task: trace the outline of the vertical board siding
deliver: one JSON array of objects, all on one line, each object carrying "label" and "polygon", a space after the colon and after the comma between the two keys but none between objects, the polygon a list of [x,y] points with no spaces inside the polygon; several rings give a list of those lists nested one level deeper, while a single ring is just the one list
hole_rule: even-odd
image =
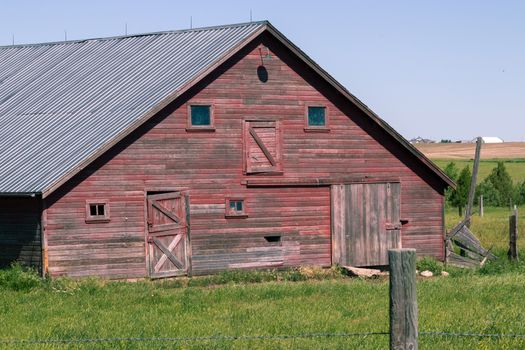
[{"label": "vertical board siding", "polygon": [[[52,195],[48,211],[49,270],[52,275],[66,274],[76,276],[96,274],[111,277],[138,277],[147,275],[146,260],[145,192],[152,188],[174,188],[188,191],[190,198],[192,269],[195,274],[213,272],[231,268],[307,265],[331,265],[331,244],[330,239],[331,215],[348,215],[344,212],[330,211],[330,187],[250,188],[240,183],[247,178],[323,178],[362,175],[398,177],[401,184],[401,218],[409,220],[402,230],[402,246],[415,248],[421,253],[442,258],[443,230],[441,213],[443,197],[413,169],[380,142],[382,134],[370,135],[356,120],[363,117],[350,114],[327,98],[331,92],[317,89],[300,76],[300,69],[282,61],[287,54],[268,40],[269,55],[262,58],[268,73],[268,80],[265,84],[257,78],[257,68],[261,63],[261,57],[257,46],[226,69],[216,74],[213,79],[190,97],[188,103],[177,103],[141,127],[134,137],[129,137]],[[243,175],[243,120],[278,121],[281,143],[280,175]],[[188,106],[192,101],[213,104],[215,131],[187,132]],[[306,105],[325,105],[329,110],[329,133],[304,132]],[[84,219],[85,201],[91,197],[110,201],[111,217],[108,223],[87,224]],[[234,196],[245,197],[247,218],[225,218],[225,198]],[[264,236],[281,235],[281,242],[267,242]],[[270,146],[270,152],[275,152],[270,138],[262,132],[261,136]]]},{"label": "vertical board siding", "polygon": [[5,197],[0,199],[0,267],[5,267],[15,262],[34,267],[39,270],[41,269],[42,258],[41,233],[41,210],[40,200],[36,198],[13,198]]},{"label": "vertical board siding", "polygon": [[332,187],[332,201],[334,209],[334,219],[333,244],[332,249],[334,262],[344,266],[379,266],[388,264],[388,249],[399,248],[401,241],[399,228],[400,224],[399,207],[400,183],[370,183],[362,184],[336,185]]}]

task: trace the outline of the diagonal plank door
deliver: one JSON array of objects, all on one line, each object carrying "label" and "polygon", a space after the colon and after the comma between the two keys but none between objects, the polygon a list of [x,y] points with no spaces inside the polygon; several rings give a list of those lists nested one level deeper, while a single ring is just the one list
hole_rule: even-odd
[{"label": "diagonal plank door", "polygon": [[371,183],[365,184],[333,185],[331,190],[333,223],[332,234],[332,244],[333,262],[345,266],[375,266],[388,265],[388,249],[401,248],[400,199],[400,183]]},{"label": "diagonal plank door", "polygon": [[189,260],[188,254],[189,248],[188,231],[188,197],[186,193],[182,192],[171,192],[159,194],[148,194],[147,199],[148,233],[147,232],[148,255],[148,266],[150,277],[168,277],[188,274]]},{"label": "diagonal plank door", "polygon": [[267,173],[278,172],[282,170],[281,157],[281,144],[279,128],[279,123],[276,121],[244,121],[244,170],[246,174],[261,173]]}]

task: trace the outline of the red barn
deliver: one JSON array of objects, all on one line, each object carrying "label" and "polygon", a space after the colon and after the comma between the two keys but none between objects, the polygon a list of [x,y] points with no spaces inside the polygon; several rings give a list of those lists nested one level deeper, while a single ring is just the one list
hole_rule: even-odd
[{"label": "red barn", "polygon": [[444,190],[453,182],[387,124],[266,21],[244,24],[88,40],[0,47],[0,264],[6,265],[15,260],[38,267],[52,276],[163,277],[190,274],[206,274],[229,269],[341,264],[359,266],[387,265],[386,251],[391,247],[413,247],[421,254],[443,259],[444,243]]}]

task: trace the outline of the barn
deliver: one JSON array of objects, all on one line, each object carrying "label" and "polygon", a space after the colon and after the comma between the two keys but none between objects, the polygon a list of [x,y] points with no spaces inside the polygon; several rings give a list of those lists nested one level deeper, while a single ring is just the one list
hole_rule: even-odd
[{"label": "barn", "polygon": [[34,266],[50,276],[102,276],[108,278],[162,277],[209,274],[230,269],[275,268],[305,265],[328,266],[332,265],[377,266],[388,264],[386,250],[392,247],[413,247],[422,255],[444,258],[444,190],[454,183],[437,167],[267,21],[213,27],[86,40],[0,47],[0,265],[5,266],[15,261]]}]

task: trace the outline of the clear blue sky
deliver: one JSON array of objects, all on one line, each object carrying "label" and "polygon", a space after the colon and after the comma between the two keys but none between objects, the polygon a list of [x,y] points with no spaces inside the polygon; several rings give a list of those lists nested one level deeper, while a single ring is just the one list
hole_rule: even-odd
[{"label": "clear blue sky", "polygon": [[65,29],[69,39],[122,35],[127,22],[129,33],[189,28],[191,15],[195,27],[244,22],[249,21],[251,8],[254,20],[267,19],[359,98],[407,138],[418,136],[433,138],[469,139],[475,136],[498,136],[510,141],[525,141],[525,1],[330,1],[287,1],[283,0],[207,1],[192,0],[180,1],[154,0],[147,1],[117,0],[67,1],[63,0],[2,1],[0,16],[0,45],[10,45],[14,34],[16,44],[63,40]]}]

